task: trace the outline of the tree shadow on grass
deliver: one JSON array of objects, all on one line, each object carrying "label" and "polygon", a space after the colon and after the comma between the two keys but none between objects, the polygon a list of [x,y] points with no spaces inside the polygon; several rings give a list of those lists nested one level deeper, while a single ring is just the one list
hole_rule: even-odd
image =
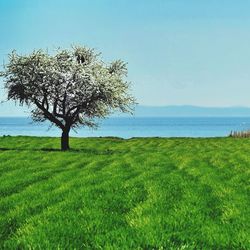
[{"label": "tree shadow on grass", "polygon": [[51,148],[42,148],[38,149],[32,148],[33,149],[25,148],[10,148],[0,147],[0,151],[27,151],[46,152],[52,152],[71,153],[81,153],[97,155],[106,155],[119,154],[123,154],[129,152],[125,150],[124,151],[118,150],[111,150],[109,149],[105,150],[87,149],[88,148],[82,149],[71,149],[67,151],[62,151],[61,149]]}]

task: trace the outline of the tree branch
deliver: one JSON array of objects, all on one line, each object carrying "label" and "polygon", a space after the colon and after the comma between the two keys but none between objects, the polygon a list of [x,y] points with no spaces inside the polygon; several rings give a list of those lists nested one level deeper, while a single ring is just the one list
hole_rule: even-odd
[{"label": "tree branch", "polygon": [[47,118],[48,119],[52,122],[54,123],[63,130],[65,127],[61,121],[59,120],[52,114],[41,104],[40,104],[38,100],[35,99],[34,102],[37,106],[38,108],[42,110],[44,114]]}]

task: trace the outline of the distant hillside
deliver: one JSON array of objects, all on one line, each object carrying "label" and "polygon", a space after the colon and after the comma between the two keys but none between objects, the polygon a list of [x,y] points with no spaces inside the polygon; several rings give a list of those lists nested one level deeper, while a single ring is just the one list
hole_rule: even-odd
[{"label": "distant hillside", "polygon": [[[137,117],[210,117],[208,116],[215,117],[250,117],[250,107],[203,107],[186,105],[180,106],[148,106],[138,105],[135,110],[134,116]],[[18,117],[25,116],[29,116],[30,113],[28,108],[19,106],[14,104],[14,102],[8,102],[6,103],[0,104],[0,117],[8,117],[12,116]],[[126,117],[131,115],[121,114],[114,114],[113,116]]]},{"label": "distant hillside", "polygon": [[250,108],[246,107],[209,107],[187,106],[189,105],[181,106],[164,106],[160,107],[152,106],[140,106],[140,105],[136,107],[135,114],[136,117],[188,117],[186,116],[195,117],[203,117],[203,116],[207,117],[211,116],[236,117],[234,116],[241,117],[250,116]]}]

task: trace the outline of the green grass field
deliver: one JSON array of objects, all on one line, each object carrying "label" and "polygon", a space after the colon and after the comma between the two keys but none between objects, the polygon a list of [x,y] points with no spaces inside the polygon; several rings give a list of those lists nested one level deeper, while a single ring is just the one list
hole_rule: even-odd
[{"label": "green grass field", "polygon": [[124,140],[113,138],[87,138],[83,139],[71,138],[71,152],[59,152],[59,138],[17,137],[0,137],[0,249],[197,249],[250,249],[250,140],[229,138],[191,139],[181,139],[145,138]]}]

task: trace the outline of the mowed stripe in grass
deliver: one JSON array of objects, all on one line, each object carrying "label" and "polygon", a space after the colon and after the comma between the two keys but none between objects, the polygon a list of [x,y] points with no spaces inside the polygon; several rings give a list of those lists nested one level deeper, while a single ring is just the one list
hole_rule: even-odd
[{"label": "mowed stripe in grass", "polygon": [[250,172],[250,139],[219,138],[202,139],[180,138],[137,138],[126,140],[115,138],[71,138],[71,152],[59,152],[59,138],[17,137],[1,137],[0,142],[0,248],[7,249],[25,248],[38,249],[70,249],[74,248],[105,249],[250,249],[250,208],[249,182]]}]

